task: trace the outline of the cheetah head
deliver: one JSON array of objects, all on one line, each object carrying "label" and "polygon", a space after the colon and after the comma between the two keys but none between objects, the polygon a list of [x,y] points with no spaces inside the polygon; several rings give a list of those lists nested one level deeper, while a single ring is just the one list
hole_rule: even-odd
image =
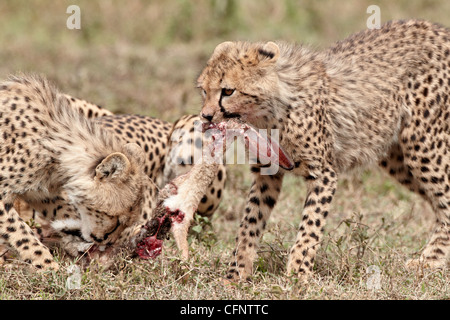
[{"label": "cheetah head", "polygon": [[124,146],[120,152],[111,153],[102,159],[92,170],[91,176],[85,181],[80,181],[77,189],[68,194],[71,201],[75,206],[80,216],[81,235],[86,241],[95,243],[97,245],[111,245],[115,243],[125,229],[137,223],[140,215],[143,203],[143,193],[148,180],[143,170],[143,163],[144,155],[142,150],[137,144],[129,143]]},{"label": "cheetah head", "polygon": [[[201,115],[204,124],[203,128],[232,129],[240,128],[248,148],[263,163],[272,162],[288,170],[292,170],[293,164],[289,157],[275,141],[259,135],[255,129],[277,128],[275,124],[281,115],[277,115],[278,109],[273,107],[278,101],[281,88],[277,68],[277,62],[280,56],[280,48],[275,42],[259,43],[237,42],[225,42],[218,45],[198,79],[197,86],[202,90],[203,104]],[[273,160],[273,155],[269,150],[275,150],[277,159]],[[267,150],[267,154],[260,149]]]},{"label": "cheetah head", "polygon": [[197,85],[201,90],[203,98],[203,107],[200,116],[205,120],[216,123],[233,118],[238,118],[259,128],[267,126],[275,115],[271,103],[278,94],[279,88],[279,83],[276,66],[281,52],[279,46],[273,42],[261,43],[235,42],[224,42],[217,46],[203,71],[198,78]]}]

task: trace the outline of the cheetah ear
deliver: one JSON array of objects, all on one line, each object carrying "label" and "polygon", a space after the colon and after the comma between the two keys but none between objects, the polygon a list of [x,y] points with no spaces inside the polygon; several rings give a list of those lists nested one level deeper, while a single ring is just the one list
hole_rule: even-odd
[{"label": "cheetah ear", "polygon": [[218,56],[219,54],[228,49],[233,45],[233,42],[229,41],[225,41],[227,42],[223,42],[216,46],[212,55],[212,57]]},{"label": "cheetah ear", "polygon": [[131,166],[129,159],[122,153],[119,152],[112,153],[104,158],[100,164],[98,164],[95,170],[95,178],[101,181],[106,180],[104,179],[111,180],[123,180],[128,176]]},{"label": "cheetah ear", "polygon": [[138,166],[142,166],[144,163],[145,155],[143,150],[138,144],[134,143],[127,143],[123,148],[123,153],[129,158],[127,159],[133,160]]},{"label": "cheetah ear", "polygon": [[276,43],[272,42],[268,42],[259,48],[258,47],[258,52],[260,59],[261,63],[263,61],[267,62],[274,63],[278,60],[280,54],[280,50],[278,45]]}]

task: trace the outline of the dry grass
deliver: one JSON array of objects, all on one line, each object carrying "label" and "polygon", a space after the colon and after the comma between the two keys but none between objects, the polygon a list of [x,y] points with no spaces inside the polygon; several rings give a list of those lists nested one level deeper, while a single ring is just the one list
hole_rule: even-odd
[{"label": "dry grass", "polygon": [[[295,238],[306,190],[301,179],[287,176],[282,194],[263,237],[252,283],[223,286],[222,280],[245,203],[245,196],[251,182],[245,166],[231,166],[229,179],[223,202],[211,221],[198,218],[198,225],[191,233],[191,259],[187,262],[180,261],[173,241],[166,242],[162,256],[152,261],[130,261],[118,256],[115,270],[104,271],[94,266],[82,273],[80,289],[68,290],[66,283],[72,261],[63,260],[59,272],[39,273],[16,267],[0,267],[0,299],[450,299],[450,276],[448,271],[421,271],[414,273],[405,269],[404,262],[418,253],[426,242],[434,219],[430,207],[418,197],[406,191],[376,170],[341,180],[316,265],[316,274],[308,286],[301,286],[294,278],[284,277],[287,250]],[[43,73],[57,83],[64,91],[100,104],[116,112],[137,113],[173,120],[186,113],[198,113],[201,99],[194,88],[195,79],[215,45],[221,41],[233,39],[279,39],[304,42],[320,48],[353,32],[365,28],[367,16],[366,9],[373,1],[258,1],[195,1],[196,5],[187,0],[147,1],[72,1],[80,6],[82,14],[81,30],[67,30],[66,2],[13,0],[0,2],[1,79],[16,71]],[[413,17],[424,18],[450,26],[448,1],[387,1],[375,1],[380,6],[382,20]],[[369,266],[376,266],[381,273],[380,290],[370,290],[367,286]]]},{"label": "dry grass", "polygon": [[[250,182],[237,168],[232,173],[223,203],[211,221],[198,218],[196,230],[203,229],[200,233],[192,231],[190,237],[190,260],[186,262],[180,261],[174,241],[165,242],[162,256],[150,261],[131,261],[121,257],[116,258],[116,266],[111,271],[105,271],[94,265],[82,272],[81,288],[69,290],[65,284],[70,274],[67,269],[74,263],[65,259],[61,263],[62,269],[58,272],[36,273],[24,268],[9,267],[3,268],[0,274],[0,299],[240,299],[450,299],[450,274],[446,271],[424,271],[412,272],[405,268],[404,262],[417,254],[425,243],[432,225],[433,214],[427,204],[414,195],[392,184],[379,173],[365,173],[362,180],[347,179],[341,182],[334,207],[336,212],[329,219],[325,237],[316,262],[316,274],[311,280],[308,286],[300,285],[295,278],[285,277],[284,272],[287,259],[287,248],[293,243],[300,218],[298,202],[302,202],[303,181],[295,178],[286,178],[281,200],[274,211],[262,240],[252,282],[224,286],[222,281],[234,242],[234,237],[239,221],[236,216],[230,220],[230,211],[239,212],[246,202],[241,193]],[[367,272],[371,266],[376,266],[380,272],[380,289],[372,290],[366,285],[370,276]]]}]

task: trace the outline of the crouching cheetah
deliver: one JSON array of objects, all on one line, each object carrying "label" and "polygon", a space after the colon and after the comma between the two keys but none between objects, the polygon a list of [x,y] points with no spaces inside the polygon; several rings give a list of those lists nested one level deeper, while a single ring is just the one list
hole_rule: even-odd
[{"label": "crouching cheetah", "polygon": [[[4,187],[10,187],[11,191],[4,190],[2,197],[9,212],[1,215],[5,220],[0,221],[0,233],[2,241],[19,253],[20,257],[38,267],[56,267],[45,247],[22,221],[27,214],[26,210],[20,210],[20,218],[10,204],[16,197],[33,209],[32,217],[42,225],[47,233],[56,233],[57,238],[49,237],[71,255],[76,255],[93,247],[110,247],[114,244],[129,246],[151,215],[155,204],[158,187],[154,181],[164,184],[172,176],[164,175],[164,168],[171,173],[176,172],[179,165],[185,170],[190,166],[175,162],[167,155],[171,141],[170,135],[174,129],[172,124],[155,118],[133,115],[114,115],[109,111],[93,104],[59,93],[42,78],[25,76],[13,78],[2,85],[2,108],[0,129],[3,137],[2,146],[5,157],[0,158],[3,165],[1,175]],[[127,147],[125,155],[133,158],[124,164],[120,162],[119,154],[113,156],[109,168],[102,162],[101,154],[109,146],[99,146],[103,143]],[[117,182],[117,190],[87,189],[89,181],[72,182],[67,175],[84,175],[88,178],[105,182]],[[220,201],[221,195],[208,191],[197,211],[203,215],[211,215]],[[129,196],[126,184],[137,182],[138,187],[132,193],[133,202],[127,203],[126,208],[117,215],[115,210],[108,207],[108,201],[118,202],[122,196]],[[189,136],[196,116],[185,116],[177,121],[176,127]],[[211,185],[211,189],[221,190],[225,182],[225,172],[221,172]],[[104,199],[91,199],[97,191],[102,193]],[[119,177],[122,169],[125,173],[125,177]],[[97,177],[102,171],[106,177]],[[27,236],[22,232],[17,230],[26,230]],[[30,249],[31,243],[37,248]]]},{"label": "crouching cheetah", "polygon": [[[204,101],[201,114],[205,121],[216,123],[235,117],[257,128],[279,129],[281,146],[294,162],[293,173],[305,177],[307,185],[307,194],[297,238],[290,252],[287,269],[288,274],[295,273],[305,280],[312,271],[317,249],[321,241],[325,220],[329,213],[332,200],[336,190],[338,175],[351,169],[377,163],[401,183],[424,197],[432,206],[436,214],[436,224],[430,240],[422,253],[419,263],[433,267],[444,267],[450,252],[450,29],[424,21],[409,20],[389,22],[377,30],[365,30],[333,45],[325,51],[316,52],[299,45],[269,42],[265,43],[227,42],[218,45],[198,79],[198,86],[202,91]],[[247,279],[251,275],[253,260],[256,255],[256,247],[280,192],[284,174],[287,170],[281,169],[275,175],[262,175],[260,166],[254,164],[251,168],[254,177],[243,219],[236,240],[236,247],[227,277],[233,280]]]},{"label": "crouching cheetah", "polygon": [[12,78],[0,84],[0,99],[2,103],[0,114],[0,157],[1,161],[0,174],[1,191],[0,200],[0,240],[17,250],[21,259],[29,262],[37,268],[58,268],[47,247],[42,244],[29,227],[20,217],[13,206],[15,199],[22,199],[31,204],[40,202],[44,199],[57,198],[63,191],[67,195],[66,199],[76,208],[82,222],[80,231],[84,239],[104,245],[115,241],[124,229],[134,224],[142,201],[142,194],[148,178],[143,171],[143,151],[137,144],[131,143],[124,144],[103,129],[96,123],[87,119],[71,108],[66,97],[62,95],[44,79],[38,77],[25,76]]}]

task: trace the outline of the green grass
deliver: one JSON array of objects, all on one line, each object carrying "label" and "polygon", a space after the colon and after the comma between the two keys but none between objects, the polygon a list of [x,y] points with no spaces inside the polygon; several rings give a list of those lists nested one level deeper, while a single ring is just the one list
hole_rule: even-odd
[{"label": "green grass", "polygon": [[[292,0],[276,1],[199,0],[131,1],[49,1],[5,0],[0,3],[1,78],[18,71],[42,73],[55,82],[63,91],[99,104],[116,112],[150,115],[171,121],[186,113],[199,113],[200,97],[195,88],[195,80],[215,46],[224,40],[283,40],[301,42],[320,49],[327,45],[365,27],[368,16],[365,9],[372,4],[380,5],[382,23],[392,19],[423,18],[450,26],[450,2],[442,0],[430,1],[296,1]],[[229,167],[229,179],[223,202],[211,220],[198,219],[190,237],[190,258],[188,262],[181,262],[173,240],[168,241],[160,258],[150,261],[131,261],[117,256],[115,269],[109,271],[93,266],[82,272],[81,288],[70,290],[65,286],[71,261],[61,261],[61,271],[40,273],[12,266],[0,267],[0,299],[450,299],[450,276],[448,271],[409,272],[403,265],[406,260],[417,255],[428,239],[434,219],[433,212],[423,200],[400,187],[378,171],[368,171],[341,179],[327,226],[324,239],[316,261],[316,273],[308,286],[302,286],[293,278],[284,276],[288,248],[294,242],[305,197],[305,185],[301,179],[289,176],[285,178],[283,191],[262,239],[252,282],[226,286],[222,282],[245,204],[245,195],[251,183],[246,167],[234,165]],[[67,30],[66,24],[68,4],[78,4],[81,10],[81,30]],[[367,268],[377,266],[381,273],[381,290],[367,290]]]}]

